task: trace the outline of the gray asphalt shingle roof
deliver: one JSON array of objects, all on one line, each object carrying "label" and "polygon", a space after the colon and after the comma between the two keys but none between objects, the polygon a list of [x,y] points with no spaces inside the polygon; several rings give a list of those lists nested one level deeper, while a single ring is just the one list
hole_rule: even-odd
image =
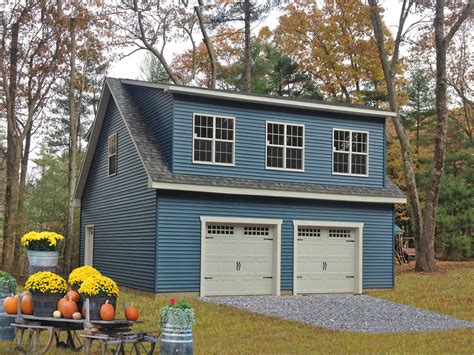
[{"label": "gray asphalt shingle roof", "polygon": [[348,195],[382,197],[405,198],[404,194],[396,185],[389,181],[387,188],[342,186],[338,185],[329,185],[289,182],[267,181],[253,179],[229,178],[199,175],[177,174],[172,173],[167,162],[161,152],[159,146],[144,119],[140,109],[127,87],[119,79],[107,78],[107,84],[129,130],[147,172],[153,182],[213,186],[218,187],[258,189],[269,190]]}]

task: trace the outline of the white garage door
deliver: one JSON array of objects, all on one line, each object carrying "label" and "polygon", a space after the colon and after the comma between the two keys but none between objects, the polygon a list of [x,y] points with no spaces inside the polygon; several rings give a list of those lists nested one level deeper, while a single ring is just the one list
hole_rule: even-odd
[{"label": "white garage door", "polygon": [[206,235],[203,241],[203,282],[206,295],[249,295],[272,294],[274,287],[274,254],[275,232],[273,226],[257,225],[220,224],[207,223],[205,231]]},{"label": "white garage door", "polygon": [[354,282],[355,274],[355,238],[356,230],[351,228],[331,227],[324,227],[306,225],[302,226],[294,226],[297,228],[296,235],[295,262],[296,266],[295,271],[295,276],[296,289],[298,293],[321,293],[354,292],[355,288]]}]

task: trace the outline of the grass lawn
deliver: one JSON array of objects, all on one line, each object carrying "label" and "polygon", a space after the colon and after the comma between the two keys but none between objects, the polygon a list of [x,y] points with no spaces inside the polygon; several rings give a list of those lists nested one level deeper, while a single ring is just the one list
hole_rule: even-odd
[{"label": "grass lawn", "polygon": [[[467,329],[424,333],[367,334],[332,331],[291,321],[287,321],[255,314],[225,306],[220,306],[192,300],[195,307],[198,321],[194,329],[195,349],[196,354],[219,354],[226,353],[253,354],[296,353],[300,354],[317,353],[423,353],[472,353],[474,346],[474,330]],[[388,300],[407,304],[468,320],[474,321],[474,261],[469,262],[444,262],[439,264],[441,270],[434,274],[412,273],[413,266],[397,267],[396,287],[394,290],[370,290],[368,294]],[[131,292],[122,292],[119,300],[129,303],[134,302],[140,306],[141,318],[145,323],[139,327],[147,330],[157,328],[159,308],[167,303],[168,299],[153,297]],[[0,353],[4,353],[12,349],[11,343],[3,341],[0,345]],[[118,316],[123,316],[120,310]]]}]

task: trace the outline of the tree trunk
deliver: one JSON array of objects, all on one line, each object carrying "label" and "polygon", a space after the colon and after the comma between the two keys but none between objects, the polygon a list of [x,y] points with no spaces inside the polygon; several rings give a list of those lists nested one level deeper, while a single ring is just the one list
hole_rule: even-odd
[{"label": "tree trunk", "polygon": [[69,136],[69,153],[68,176],[69,187],[68,196],[67,226],[63,259],[63,270],[66,274],[70,271],[72,252],[74,241],[74,195],[76,183],[77,170],[78,122],[79,112],[76,112],[75,94],[76,90],[76,53],[77,49],[76,34],[76,18],[70,18],[70,36],[71,40],[70,49],[70,60],[69,93],[68,97],[69,105],[69,125],[70,129]]},{"label": "tree trunk", "polygon": [[244,91],[251,93],[251,68],[252,65],[251,60],[251,27],[250,29],[251,23],[251,7],[250,0],[244,0],[244,11],[245,33],[245,37],[244,60]]},{"label": "tree trunk", "polygon": [[21,141],[17,134],[15,111],[17,88],[18,39],[20,27],[19,21],[12,25],[11,33],[10,54],[9,63],[10,65],[8,74],[9,82],[6,104],[7,116],[7,141],[6,166],[6,176],[5,209],[2,254],[2,266],[5,271],[12,272],[15,241],[14,228],[16,224],[16,216],[18,204],[19,190],[19,172],[21,156]]},{"label": "tree trunk", "polygon": [[[391,68],[396,66],[389,64],[388,55],[385,48],[384,35],[383,29],[378,7],[377,0],[368,0],[371,7],[371,17],[374,34],[384,74],[384,78],[386,83],[390,109],[397,112],[397,116],[392,118],[400,142],[408,199],[411,206],[412,228],[414,236],[416,253],[418,258],[421,243],[420,238],[422,230],[422,222],[421,209],[410,149],[410,142],[400,117],[396,88],[394,82],[394,73]],[[392,61],[396,60],[396,58],[392,58]]]},{"label": "tree trunk", "polygon": [[20,143],[18,139],[11,130],[8,130],[7,137],[6,181],[5,204],[5,209],[3,238],[2,259],[2,270],[12,273],[14,270],[13,265],[15,249],[15,232],[19,193],[19,182],[20,174],[19,170],[21,155]]},{"label": "tree trunk", "polygon": [[203,6],[203,0],[198,0],[198,6],[195,7],[195,11],[197,15],[202,35],[203,35],[203,40],[206,46],[208,53],[211,69],[211,88],[215,89],[216,87],[217,66],[217,62],[216,57],[212,43],[206,29],[204,20],[201,9]]}]

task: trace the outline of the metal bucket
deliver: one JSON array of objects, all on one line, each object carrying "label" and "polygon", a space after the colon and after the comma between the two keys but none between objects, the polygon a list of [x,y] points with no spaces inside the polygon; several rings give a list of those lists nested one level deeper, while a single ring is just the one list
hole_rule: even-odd
[{"label": "metal bucket", "polygon": [[41,271],[49,271],[55,273],[57,272],[58,260],[59,259],[58,255],[58,251],[38,251],[28,250],[29,272],[30,276],[35,273]]},{"label": "metal bucket", "polygon": [[160,339],[160,354],[168,355],[169,354],[179,354],[192,355],[194,348],[193,343],[192,328],[185,329],[172,326],[172,325],[167,324],[163,327]]},{"label": "metal bucket", "polygon": [[[14,328],[10,325],[14,320],[10,317],[0,317],[0,340],[13,340],[15,337],[15,332]],[[9,296],[11,296],[11,290],[5,288],[0,290],[0,313],[4,313],[3,304],[5,298]]]}]

